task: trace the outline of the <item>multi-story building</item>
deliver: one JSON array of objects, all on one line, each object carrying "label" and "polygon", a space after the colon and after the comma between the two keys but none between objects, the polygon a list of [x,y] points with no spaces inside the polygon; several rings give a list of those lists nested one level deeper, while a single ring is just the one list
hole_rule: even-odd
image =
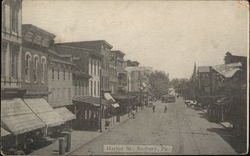
[{"label": "multi-story building", "polygon": [[[50,49],[49,51],[49,55],[48,62],[49,60],[48,69],[48,90],[50,94],[49,95],[48,100],[51,106],[55,108],[58,107],[66,106],[68,107],[72,105],[72,99],[74,92],[74,87],[76,88],[79,86],[74,86],[73,83],[73,75],[72,73],[75,66],[71,61],[59,54],[54,51],[55,50]],[[67,57],[71,58],[70,56]]]},{"label": "multi-story building", "polygon": [[[101,64],[103,56],[103,55],[99,53],[94,50],[84,48],[76,47],[73,45],[61,43],[57,43],[55,49],[61,54],[70,54],[72,55],[73,63],[76,64],[76,68],[78,68],[79,72],[74,72],[76,77],[77,73],[78,73],[79,77],[81,75],[83,81],[84,89],[83,96],[100,97],[100,80]],[[75,93],[76,97],[79,94]]]},{"label": "multi-story building", "polygon": [[127,71],[125,69],[125,65],[124,60],[123,58],[125,54],[119,50],[115,50],[117,51],[111,51],[110,74],[110,85],[111,93],[126,93],[127,91]]},{"label": "multi-story building", "polygon": [[206,96],[211,95],[212,88],[211,87],[211,66],[198,66],[197,72],[198,80],[198,86],[199,92],[198,92],[200,96]]},{"label": "multi-story building", "polygon": [[47,97],[48,95],[48,54],[49,56],[48,50],[51,45],[51,41],[56,37],[52,34],[31,24],[26,24],[22,26],[23,41],[22,60],[22,72],[23,88],[27,89],[26,96],[39,96],[39,95]]},{"label": "multi-story building", "polygon": [[[97,67],[101,68],[101,78],[102,84],[101,82],[101,87],[103,91],[110,91],[109,82],[109,72],[110,52],[113,46],[104,40],[99,40],[95,41],[87,41],[73,42],[63,43],[59,43],[56,45],[61,45],[75,47],[87,49],[94,51],[104,56],[103,57],[101,64],[100,66],[100,62],[94,59],[93,60],[91,59],[87,61],[90,63],[89,69],[90,68],[91,75],[96,75],[95,72],[95,67]],[[93,86],[99,86],[98,85],[98,83],[93,78],[93,80],[89,82],[89,85],[90,91]],[[91,66],[91,64],[92,65],[92,69]],[[91,71],[93,68],[92,72]],[[98,73],[97,71],[96,73]],[[91,84],[92,82],[92,86]],[[96,82],[96,85],[95,84]],[[94,94],[94,91],[93,92]]]},{"label": "multi-story building", "polygon": [[21,61],[22,55],[22,50],[21,46],[22,42],[22,20],[21,22],[22,16],[22,0],[3,0],[2,5],[2,27],[1,31],[2,35],[1,42],[1,89],[2,91],[8,88],[21,88],[21,82],[22,78],[21,73],[22,65]]},{"label": "multi-story building", "polygon": [[151,67],[145,67],[141,66],[139,67],[126,67],[125,70],[127,71],[128,75],[128,91],[130,92],[134,92],[147,91],[150,86],[149,83],[149,77],[153,70]]}]

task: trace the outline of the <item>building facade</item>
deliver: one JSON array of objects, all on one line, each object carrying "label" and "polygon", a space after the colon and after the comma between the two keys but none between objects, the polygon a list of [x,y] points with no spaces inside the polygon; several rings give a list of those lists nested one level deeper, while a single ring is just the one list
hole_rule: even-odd
[{"label": "building facade", "polygon": [[52,34],[31,24],[26,24],[22,26],[23,39],[22,60],[22,72],[23,88],[27,89],[26,95],[35,95],[47,96],[48,94],[48,50],[50,46],[51,42],[51,40],[53,40],[55,36]]},{"label": "building facade", "polygon": [[128,75],[128,91],[130,92],[134,92],[147,91],[150,86],[149,83],[149,77],[153,70],[151,67],[145,67],[141,66],[139,67],[126,67],[125,70],[127,71]]},{"label": "building facade", "polygon": [[[73,47],[80,48],[96,52],[102,55],[103,57],[101,62],[101,66],[100,63],[98,66],[98,61],[90,59],[91,60],[85,61],[89,63],[89,69],[93,69],[91,74],[93,75],[97,75],[93,73],[96,71],[94,69],[98,67],[101,68],[101,81],[102,83],[100,85],[103,91],[110,91],[109,82],[109,70],[110,56],[110,52],[113,46],[104,40],[98,40],[94,41],[86,41],[76,42],[60,43],[56,44],[58,45],[69,46]],[[89,86],[91,92],[91,86],[92,86],[96,86],[94,85],[94,81],[92,81],[91,80]],[[90,67],[91,65],[92,63],[92,68]],[[95,85],[98,86],[98,85],[99,84]],[[95,92],[93,91],[92,91],[93,93]],[[92,85],[91,84],[91,82],[92,82]],[[94,80],[96,81],[98,80]]]},{"label": "building facade", "polygon": [[22,0],[4,0],[2,3],[2,27],[1,31],[2,35],[1,42],[1,90],[5,88],[21,88],[21,83],[22,77],[21,73],[22,67],[21,59],[22,57],[22,46],[21,48],[22,40],[22,20],[21,22],[22,16]]},{"label": "building facade", "polygon": [[72,105],[72,98],[74,94],[74,90],[73,79],[73,71],[74,65],[71,61],[67,60],[60,55],[55,52],[56,51],[50,50],[49,56],[48,61],[49,59],[48,70],[48,87],[49,95],[48,100],[51,106],[55,108],[58,107],[67,106]]}]

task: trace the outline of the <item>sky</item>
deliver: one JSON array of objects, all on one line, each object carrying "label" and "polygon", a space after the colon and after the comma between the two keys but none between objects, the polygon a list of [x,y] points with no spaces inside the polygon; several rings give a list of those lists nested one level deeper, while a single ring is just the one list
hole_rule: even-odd
[{"label": "sky", "polygon": [[247,56],[249,49],[248,31],[249,29],[249,6],[245,3],[238,0],[232,1],[132,1],[128,0],[120,1],[110,0],[104,1],[64,0],[23,0],[23,24],[32,24],[56,35],[55,42],[66,42],[96,40],[105,40],[113,46],[113,50],[121,50],[126,54],[124,58],[139,61],[141,66],[149,66],[156,70],[164,71],[169,74],[170,78],[191,78],[195,62],[197,66],[202,66],[222,64],[226,52],[228,51],[235,55]]}]

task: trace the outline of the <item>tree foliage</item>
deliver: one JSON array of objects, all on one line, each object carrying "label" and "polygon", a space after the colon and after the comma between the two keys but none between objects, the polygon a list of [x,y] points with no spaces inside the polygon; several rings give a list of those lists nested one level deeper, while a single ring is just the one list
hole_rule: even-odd
[{"label": "tree foliage", "polygon": [[169,82],[169,75],[164,72],[160,71],[154,71],[149,77],[149,81],[151,85],[151,92],[155,95],[153,96],[159,97],[168,93],[168,89],[170,85]]}]

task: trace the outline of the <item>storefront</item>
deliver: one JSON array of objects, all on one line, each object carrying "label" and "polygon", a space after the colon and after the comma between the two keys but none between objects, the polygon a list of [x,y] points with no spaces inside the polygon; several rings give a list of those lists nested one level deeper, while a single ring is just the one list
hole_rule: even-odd
[{"label": "storefront", "polygon": [[[4,152],[11,154],[10,151],[12,149],[25,151],[27,148],[28,140],[34,140],[36,136],[40,135],[46,126],[44,122],[26,105],[22,99],[18,98],[13,98],[15,99],[9,99],[1,100],[1,127],[7,131],[3,131],[3,136],[5,137],[2,137],[2,131],[1,134],[1,139],[3,147],[2,147]],[[37,135],[32,135],[35,133]],[[10,133],[5,133],[8,132]]]}]

